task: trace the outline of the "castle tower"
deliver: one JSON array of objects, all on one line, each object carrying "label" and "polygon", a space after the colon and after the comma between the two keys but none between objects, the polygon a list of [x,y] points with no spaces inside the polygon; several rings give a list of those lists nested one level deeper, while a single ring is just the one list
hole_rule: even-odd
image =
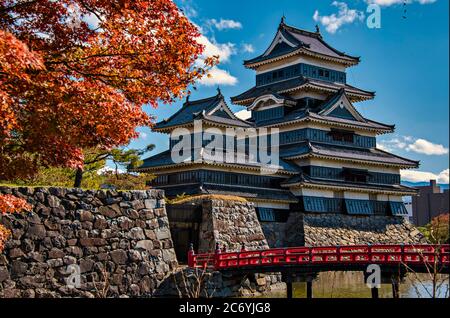
[{"label": "castle tower", "polygon": [[282,159],[298,167],[299,173],[281,184],[282,188],[287,189],[298,198],[299,204],[297,208],[304,212],[337,213],[358,214],[403,215],[408,214],[402,202],[402,196],[414,194],[416,190],[400,185],[400,169],[414,168],[418,166],[418,162],[396,156],[376,148],[376,135],[394,132],[394,126],[380,123],[363,117],[355,108],[354,103],[374,98],[374,93],[349,85],[346,79],[346,68],[359,64],[359,58],[348,55],[335,49],[324,41],[318,29],[314,33],[286,25],[282,20],[271,44],[262,55],[244,62],[245,67],[256,71],[256,81],[255,86],[237,96],[231,98],[232,102],[246,107],[252,112],[251,122],[258,127],[277,127],[280,131],[280,155]]},{"label": "castle tower", "polygon": [[[244,197],[254,202],[262,222],[284,222],[291,212],[363,215],[402,216],[408,214],[402,202],[402,196],[415,194],[415,190],[400,184],[400,169],[417,168],[419,163],[376,148],[376,137],[381,134],[392,133],[395,127],[366,118],[359,113],[354,103],[375,98],[375,93],[347,84],[346,68],[358,65],[360,59],[337,50],[325,42],[317,27],[315,33],[286,25],[283,18],[273,40],[263,54],[244,62],[244,66],[256,72],[255,86],[231,98],[232,102],[246,107],[252,114],[250,119],[245,121],[237,118],[229,108],[221,92],[209,98],[193,101],[187,100],[180,110],[168,119],[156,124],[153,131],[171,134],[177,127],[189,130],[190,138],[194,136],[194,120],[201,121],[204,127],[214,127],[225,133],[227,128],[279,128],[280,157],[278,171],[272,175],[260,175],[261,165],[197,161],[187,158],[183,163],[174,163],[171,158],[171,151],[178,140],[171,140],[169,150],[144,160],[144,164],[136,170],[151,172],[157,176],[151,185],[165,190],[169,198],[183,193],[189,195],[206,193],[229,194]],[[196,145],[192,142],[191,153],[193,157],[206,144]]]}]

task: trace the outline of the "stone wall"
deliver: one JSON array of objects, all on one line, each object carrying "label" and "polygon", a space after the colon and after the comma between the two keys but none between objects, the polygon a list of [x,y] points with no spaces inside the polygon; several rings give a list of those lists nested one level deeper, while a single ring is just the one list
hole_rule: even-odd
[{"label": "stone wall", "polygon": [[296,246],[303,245],[307,246],[342,245],[375,244],[400,244],[425,243],[426,239],[406,218],[390,216],[363,216],[336,214],[323,214],[291,213],[286,224],[286,246]]},{"label": "stone wall", "polygon": [[272,247],[283,247],[285,246],[286,234],[286,223],[284,222],[261,222],[261,227],[265,236],[269,246]]},{"label": "stone wall", "polygon": [[[98,297],[151,296],[160,284],[177,265],[164,204],[163,191],[156,190],[123,192],[109,191],[85,191],[78,189],[50,188],[12,188],[0,187],[0,193],[10,193],[24,198],[33,205],[33,211],[26,214],[0,216],[0,222],[12,230],[12,237],[8,240],[5,250],[0,256],[0,297],[63,297],[67,296]],[[81,273],[81,285],[77,288],[69,287],[66,282],[71,265],[77,265]]]},{"label": "stone wall", "polygon": [[221,248],[224,244],[228,250],[239,250],[243,242],[246,248],[251,249],[261,249],[268,248],[268,244],[258,220],[254,204],[249,202],[230,201],[211,199],[204,199],[202,202],[203,215],[202,213],[202,223],[200,227],[199,240],[199,252],[203,252],[214,251],[216,243],[220,243]]},{"label": "stone wall", "polygon": [[[215,251],[216,242],[221,248],[225,245],[228,251],[236,251],[241,249],[241,244],[244,243],[246,249],[250,250],[265,249],[269,247],[258,219],[255,208],[253,203],[221,199],[202,198],[193,200],[194,203],[202,206],[202,221],[200,225],[198,253]],[[225,297],[260,296],[275,292],[283,292],[287,286],[282,281],[281,274],[277,273],[239,275],[235,273],[231,274],[225,274],[218,272],[212,272],[198,273],[190,269],[185,269],[176,272],[166,279],[158,292],[164,295],[187,297],[192,297],[191,292],[196,289],[195,286],[200,276],[204,286],[201,297]]]}]

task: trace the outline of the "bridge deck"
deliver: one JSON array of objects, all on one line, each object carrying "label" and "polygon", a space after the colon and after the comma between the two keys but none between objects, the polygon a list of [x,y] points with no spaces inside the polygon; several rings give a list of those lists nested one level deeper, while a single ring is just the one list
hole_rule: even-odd
[{"label": "bridge deck", "polygon": [[350,271],[365,270],[369,264],[378,264],[385,271],[412,270],[418,272],[427,272],[435,265],[440,272],[448,273],[450,261],[450,245],[373,245],[302,247],[278,248],[250,251],[242,250],[238,252],[224,252],[217,249],[215,253],[195,254],[192,249],[188,254],[188,266],[194,268],[208,268],[221,271],[244,272],[289,272],[306,273],[326,271]]}]

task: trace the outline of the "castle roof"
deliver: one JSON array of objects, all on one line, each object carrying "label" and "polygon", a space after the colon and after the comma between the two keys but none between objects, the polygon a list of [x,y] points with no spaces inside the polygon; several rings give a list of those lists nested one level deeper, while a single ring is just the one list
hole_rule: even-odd
[{"label": "castle roof", "polygon": [[312,158],[320,158],[334,160],[341,160],[362,163],[360,162],[386,166],[397,166],[403,168],[418,168],[419,162],[401,157],[376,148],[360,148],[345,146],[341,146],[323,143],[306,141],[282,147],[280,147],[280,156],[285,160],[294,160],[307,157]]},{"label": "castle roof", "polygon": [[357,64],[359,61],[359,57],[350,56],[334,48],[323,40],[322,36],[319,31],[313,32],[304,30],[285,24],[283,19],[278,28],[277,32],[268,49],[261,55],[252,59],[244,61],[244,65],[249,68],[255,68],[261,65],[265,64],[299,54],[302,54],[316,57],[321,59],[328,60],[343,64],[348,66]]},{"label": "castle roof", "polygon": [[207,194],[235,195],[249,199],[253,201],[270,201],[290,203],[297,203],[298,200],[289,190],[272,188],[269,189],[265,188],[260,188],[245,186],[209,183],[196,183],[186,187],[185,185],[177,186],[162,186],[158,188],[164,189],[166,195],[170,197],[178,195],[182,193],[186,195]]},{"label": "castle roof", "polygon": [[306,187],[325,188],[329,188],[352,189],[353,191],[374,192],[399,193],[399,194],[406,195],[416,194],[417,190],[413,188],[407,186],[395,184],[390,185],[386,184],[373,184],[367,183],[351,182],[340,180],[330,180],[319,178],[315,178],[302,173],[303,174],[296,175],[288,179],[284,182],[282,182],[281,186],[286,188],[287,187],[301,186]]},{"label": "castle roof", "polygon": [[[155,170],[174,167],[180,168],[179,167],[202,164],[203,165],[219,166],[224,167],[233,167],[258,171],[266,169],[269,170],[271,169],[264,164],[250,161],[247,154],[243,163],[238,162],[236,157],[235,158],[234,162],[214,162],[210,160],[201,159],[200,161],[194,161],[189,158],[184,162],[176,163],[172,160],[171,151],[167,150],[163,152],[147,158],[143,160],[143,164],[136,169],[134,171]],[[273,167],[272,169],[277,169],[281,173],[293,174],[298,173],[298,167],[294,164],[281,159],[280,158],[278,167]]]},{"label": "castle roof", "polygon": [[227,126],[246,127],[250,127],[252,125],[235,116],[226,103],[223,96],[218,89],[218,94],[214,96],[198,100],[192,101],[186,100],[181,109],[179,110],[169,118],[155,124],[153,128],[154,131],[166,131],[181,126],[193,123],[194,120],[199,119],[209,122],[212,124]]},{"label": "castle roof", "polygon": [[307,89],[323,91],[332,93],[333,95],[343,89],[349,98],[354,101],[359,101],[372,99],[376,93],[360,89],[347,84],[342,83],[325,81],[317,79],[309,78],[303,76],[299,76],[293,78],[260,86],[255,86],[237,96],[231,97],[231,101],[236,104],[247,106],[251,104],[256,98],[262,95],[270,93],[283,94],[289,93],[303,89]]},{"label": "castle roof", "polygon": [[[345,89],[341,88],[337,93],[331,96],[321,104],[314,108],[302,108],[293,111],[280,118],[275,118],[257,122],[259,127],[264,127],[281,126],[304,121],[317,122],[319,123],[330,124],[344,128],[357,128],[371,130],[380,133],[385,133],[394,131],[396,125],[390,125],[377,122],[363,117],[352,105],[346,95]],[[334,109],[338,108],[341,104],[346,106],[346,116],[344,116],[344,111],[341,110],[341,114],[335,112]],[[338,104],[339,101],[344,101],[340,104]]]}]

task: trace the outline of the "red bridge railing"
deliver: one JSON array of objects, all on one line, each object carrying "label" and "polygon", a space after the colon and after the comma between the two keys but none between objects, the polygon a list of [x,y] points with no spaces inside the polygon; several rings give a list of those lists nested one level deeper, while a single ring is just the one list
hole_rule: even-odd
[{"label": "red bridge railing", "polygon": [[217,248],[215,253],[211,253],[195,254],[192,248],[188,253],[188,265],[192,268],[213,268],[217,270],[239,268],[250,268],[267,266],[276,267],[280,266],[301,265],[306,266],[324,264],[367,264],[371,263],[380,264],[388,264],[393,265],[398,264],[415,265],[427,263],[432,264],[435,262],[447,266],[450,264],[450,245],[360,245],[356,246],[340,246],[304,247],[278,248],[263,250],[247,251],[244,249],[238,252],[227,252]]}]

